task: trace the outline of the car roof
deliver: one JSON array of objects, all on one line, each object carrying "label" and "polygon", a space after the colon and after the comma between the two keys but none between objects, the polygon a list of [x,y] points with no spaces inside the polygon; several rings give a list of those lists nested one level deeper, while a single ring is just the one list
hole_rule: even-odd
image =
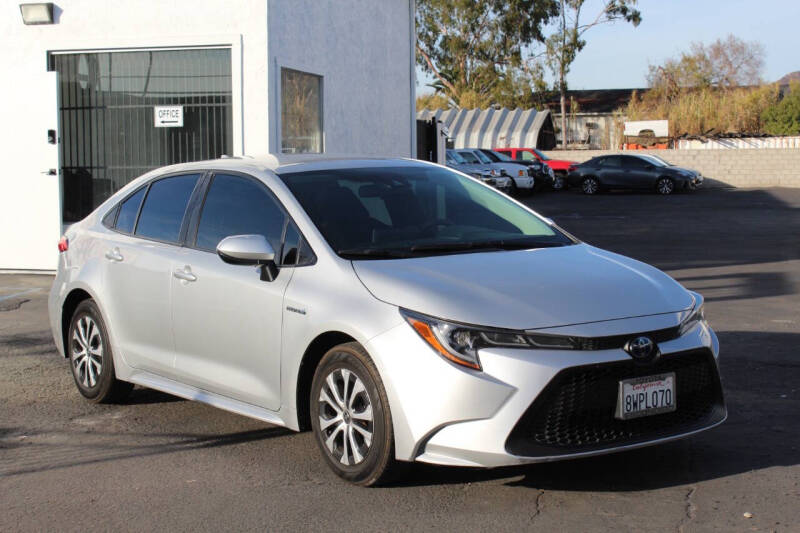
[{"label": "car roof", "polygon": [[317,170],[324,170],[350,168],[363,168],[379,166],[417,166],[431,164],[426,162],[407,158],[353,157],[334,155],[307,154],[301,155],[277,155],[270,154],[261,156],[248,156],[224,157],[217,159],[182,163],[157,169],[159,173],[214,169],[225,169],[233,171],[271,171],[277,174]]}]

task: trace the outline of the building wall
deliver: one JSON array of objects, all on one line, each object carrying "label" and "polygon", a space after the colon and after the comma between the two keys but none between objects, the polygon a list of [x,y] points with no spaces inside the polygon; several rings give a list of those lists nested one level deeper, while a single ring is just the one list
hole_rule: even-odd
[{"label": "building wall", "polygon": [[[324,145],[326,153],[354,153],[367,155],[412,156],[415,150],[415,121],[413,54],[413,2],[394,0],[339,0],[335,2],[321,2],[317,0],[268,0],[269,34],[269,78],[273,90],[270,105],[274,115],[279,103],[280,66],[323,76],[324,97],[323,106]],[[280,147],[279,124],[275,123],[270,130],[270,150],[277,153]]]},{"label": "building wall", "polygon": [[550,157],[582,162],[597,156],[618,153],[634,154],[639,153],[651,153],[659,156],[672,164],[697,170],[709,179],[704,186],[762,187],[800,187],[800,149],[719,150],[673,150],[650,150],[625,152],[598,150],[572,150],[546,152]]},{"label": "building wall", "polygon": [[413,0],[382,0],[380,4],[367,0],[316,1],[312,0],[125,0],[102,2],[95,0],[60,0],[55,7],[55,25],[24,26],[18,2],[0,2],[0,69],[5,83],[0,84],[0,95],[4,104],[0,143],[6,166],[0,178],[0,269],[54,269],[57,263],[56,243],[61,233],[60,178],[41,173],[58,166],[57,153],[47,142],[47,130],[57,127],[57,106],[54,73],[47,73],[47,51],[81,51],[222,45],[231,47],[233,84],[233,154],[264,154],[279,146],[277,123],[274,68],[277,63],[325,75],[324,119],[326,152],[412,156],[414,151],[413,104],[414,94],[412,62]]}]

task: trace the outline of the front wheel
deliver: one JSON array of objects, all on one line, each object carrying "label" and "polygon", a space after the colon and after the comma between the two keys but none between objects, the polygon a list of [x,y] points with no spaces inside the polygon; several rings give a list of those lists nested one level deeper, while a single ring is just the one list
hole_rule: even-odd
[{"label": "front wheel", "polygon": [[133,388],[133,384],[116,379],[111,346],[106,327],[95,301],[85,300],[78,305],[70,321],[67,346],[73,378],[78,389],[83,396],[94,403],[110,403],[124,400]]},{"label": "front wheel", "polygon": [[556,174],[553,179],[552,188],[555,190],[563,190],[566,185],[566,180],[565,176],[560,174]]},{"label": "front wheel", "polygon": [[336,346],[325,354],[316,370],[312,384],[310,402],[312,428],[319,447],[327,463],[339,477],[359,485],[370,486],[386,481],[395,465],[393,430],[387,396],[376,367],[367,353],[360,344],[353,342]]},{"label": "front wheel", "polygon": [[656,185],[656,189],[659,194],[666,195],[672,194],[674,192],[675,186],[674,182],[671,178],[663,177],[657,181]]}]

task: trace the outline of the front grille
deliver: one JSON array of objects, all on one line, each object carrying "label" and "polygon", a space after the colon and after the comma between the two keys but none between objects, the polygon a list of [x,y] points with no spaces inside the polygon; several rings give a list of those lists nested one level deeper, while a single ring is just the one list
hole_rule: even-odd
[{"label": "front grille", "polygon": [[673,327],[654,331],[639,333],[600,337],[574,337],[578,350],[602,350],[623,348],[628,341],[639,336],[648,336],[657,344],[678,338],[680,335],[680,326]]},{"label": "front grille", "polygon": [[[506,450],[511,454],[525,456],[549,456],[585,452],[657,439],[702,428],[722,420],[726,414],[719,376],[712,354],[707,350],[695,350],[664,356],[656,363],[645,366],[636,364],[633,360],[568,368],[556,375],[519,420],[506,441]],[[618,395],[619,380],[658,374],[675,371],[676,411],[667,413],[620,421],[614,417]]]}]

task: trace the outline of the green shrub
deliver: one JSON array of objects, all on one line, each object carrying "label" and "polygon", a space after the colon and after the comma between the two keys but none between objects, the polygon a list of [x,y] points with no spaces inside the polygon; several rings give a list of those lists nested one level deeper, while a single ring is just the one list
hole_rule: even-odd
[{"label": "green shrub", "polygon": [[796,135],[800,134],[800,83],[794,81],[790,86],[790,92],[779,102],[772,105],[762,112],[761,118],[764,124],[764,130],[773,135]]}]

